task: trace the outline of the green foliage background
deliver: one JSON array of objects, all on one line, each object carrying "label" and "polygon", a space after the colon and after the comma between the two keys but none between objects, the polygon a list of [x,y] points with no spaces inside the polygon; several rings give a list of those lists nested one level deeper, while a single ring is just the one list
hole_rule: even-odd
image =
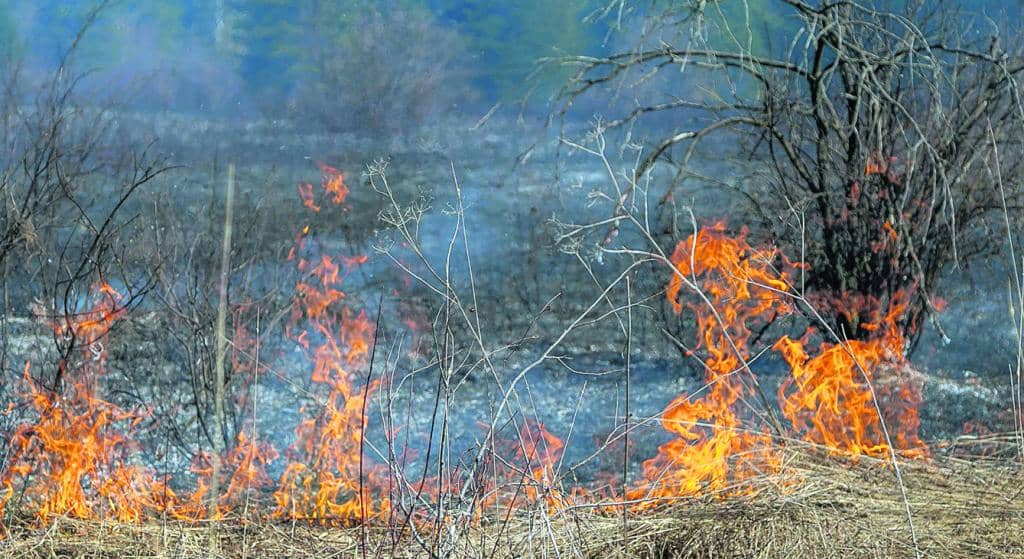
[{"label": "green foliage background", "polygon": [[[486,70],[477,78],[478,85],[499,97],[510,98],[525,93],[526,79],[538,69],[537,64],[539,58],[591,52],[599,46],[602,35],[600,26],[586,24],[583,19],[599,5],[593,0],[521,0],[513,2],[495,2],[488,0],[445,0],[439,8],[443,17],[456,26],[466,41],[468,50]],[[541,69],[542,91],[548,92],[567,75],[567,70],[553,66]]]},{"label": "green foliage background", "polygon": [[14,19],[10,5],[4,4],[0,6],[0,60],[10,59],[19,52],[17,36],[17,23]]},{"label": "green foliage background", "polygon": [[[343,48],[357,30],[352,25],[361,11],[419,10],[430,13],[438,25],[457,32],[471,61],[472,84],[492,100],[509,100],[524,95],[535,83],[548,83],[541,90],[552,91],[551,83],[566,75],[563,70],[544,73],[537,82],[527,83],[538,58],[587,52],[599,46],[604,30],[583,20],[601,0],[523,0],[504,2],[485,0],[162,0],[139,2],[114,0],[107,5],[99,21],[78,50],[77,61],[85,67],[102,69],[135,64],[139,72],[189,72],[195,56],[217,57],[218,67],[238,73],[246,93],[280,101],[302,80],[318,70],[317,52],[327,45]],[[82,20],[97,0],[11,0],[0,4],[0,53],[28,53],[33,64],[52,65],[69,45]]]},{"label": "green foliage background", "polygon": [[[375,10],[385,13],[414,10],[430,14],[437,25],[457,33],[468,56],[466,72],[485,103],[515,100],[532,90],[540,99],[556,90],[571,69],[550,64],[532,80],[538,58],[572,54],[604,54],[627,45],[629,37],[607,39],[616,22],[616,9],[604,18],[589,21],[587,16],[612,1],[604,0],[109,0],[102,16],[79,50],[78,61],[84,68],[119,69],[122,75],[161,76],[164,99],[193,95],[204,88],[238,98],[262,99],[265,105],[283,104],[303,81],[315,76],[323,62],[317,52],[343,50],[360,30],[354,24],[362,11]],[[102,0],[0,0],[0,55],[26,57],[30,65],[52,66],[69,45],[88,10]],[[712,46],[734,41],[750,45],[755,53],[782,52],[786,47],[771,40],[793,22],[779,16],[778,0],[708,0],[702,4],[707,25],[704,39]],[[689,0],[627,0],[623,5],[635,18],[698,3]],[[963,8],[996,15],[1020,4],[1019,0],[965,0]],[[733,35],[723,32],[727,21]],[[429,51],[431,44],[415,45]]]}]

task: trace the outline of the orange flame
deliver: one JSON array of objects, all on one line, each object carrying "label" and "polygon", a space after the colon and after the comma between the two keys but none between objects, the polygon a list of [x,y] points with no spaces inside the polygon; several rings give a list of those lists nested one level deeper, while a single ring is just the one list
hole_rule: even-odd
[{"label": "orange flame", "polygon": [[[676,437],[660,447],[658,455],[643,464],[644,484],[627,493],[628,499],[644,499],[695,495],[703,493],[741,493],[750,490],[742,486],[745,480],[778,469],[778,460],[770,446],[771,438],[766,431],[744,429],[739,405],[754,392],[742,379],[753,374],[743,369],[750,356],[747,346],[754,325],[764,325],[780,313],[789,312],[789,306],[783,294],[788,288],[789,275],[775,271],[771,264],[780,255],[774,250],[754,250],[746,241],[746,230],[736,237],[726,235],[724,223],[718,223],[679,243],[671,259],[676,270],[667,287],[668,300],[677,315],[687,308],[694,314],[701,337],[697,346],[705,351],[705,392],[701,395],[681,394],[670,403],[662,415],[662,426]],[[699,286],[708,298],[707,302],[680,299],[680,291],[687,282]]]},{"label": "orange flame", "polygon": [[542,423],[530,420],[525,422],[520,431],[521,444],[516,456],[528,467],[528,482],[525,488],[527,499],[531,502],[536,502],[542,498],[550,510],[558,510],[568,505],[566,498],[559,489],[560,481],[556,471],[565,446],[563,441],[549,431]]},{"label": "orange flame", "polygon": [[886,174],[889,169],[889,165],[890,161],[885,158],[880,152],[876,151],[870,154],[865,165],[865,176],[869,176],[875,174]]},{"label": "orange flame", "polygon": [[319,161],[318,165],[323,175],[322,186],[326,194],[331,195],[331,203],[337,206],[342,204],[350,191],[344,182],[343,174],[337,169]]},{"label": "orange flame", "polygon": [[[920,424],[918,408],[921,401],[922,381],[906,364],[904,356],[904,341],[896,323],[907,308],[905,296],[901,296],[891,306],[881,324],[869,324],[865,329],[880,334],[869,341],[851,340],[844,344],[821,343],[817,357],[810,357],[804,348],[805,344],[785,336],[775,345],[791,368],[792,374],[779,388],[779,398],[783,412],[795,428],[806,440],[824,445],[833,453],[886,457],[889,451],[882,425],[884,419],[895,447],[910,456],[927,456],[927,448],[917,435]],[[889,417],[880,417],[876,405],[888,413]]]},{"label": "orange flame", "polygon": [[268,442],[251,440],[244,430],[239,432],[235,446],[227,452],[223,461],[223,471],[218,479],[223,491],[219,496],[216,510],[210,510],[208,497],[213,471],[211,455],[208,451],[197,455],[190,470],[197,475],[197,488],[186,501],[174,503],[166,508],[173,518],[182,520],[220,519],[239,508],[250,498],[258,503],[260,491],[274,487],[274,482],[266,472],[267,465],[279,457],[277,452]]},{"label": "orange flame", "polygon": [[[311,381],[324,388],[323,407],[318,413],[300,423],[295,432],[295,440],[286,453],[289,461],[274,493],[277,508],[274,517],[307,520],[330,524],[345,524],[386,515],[390,508],[385,494],[377,489],[380,468],[362,457],[365,399],[377,389],[377,380],[359,390],[356,385],[351,370],[365,367],[374,330],[364,312],[355,313],[342,303],[347,297],[340,287],[344,279],[340,266],[330,256],[322,255],[310,271],[302,259],[296,266],[308,276],[296,284],[297,301],[286,332],[305,349],[313,363]],[[322,186],[334,206],[343,204],[348,192],[339,170],[321,163],[320,167],[324,175]],[[341,257],[346,270],[366,261],[366,256]],[[308,232],[307,227],[299,238],[303,240]]]},{"label": "orange flame", "polygon": [[[128,434],[146,415],[124,410],[96,396],[106,357],[103,341],[112,324],[126,313],[119,294],[108,284],[95,289],[96,304],[86,311],[50,322],[59,339],[74,340],[82,347],[81,364],[71,372],[67,363],[59,363],[68,385],[64,394],[54,394],[33,380],[26,363],[24,400],[29,403],[35,417],[18,425],[11,438],[11,455],[0,474],[0,517],[17,493],[21,504],[44,523],[56,515],[138,521],[155,512],[165,512],[178,520],[220,519],[261,490],[275,488],[276,516],[341,524],[384,514],[390,509],[376,465],[361,462],[365,399],[376,390],[376,381],[358,390],[349,371],[364,366],[370,351],[373,328],[365,314],[344,306],[342,267],[326,254],[310,261],[296,256],[305,249],[310,227],[306,225],[287,256],[305,276],[296,285],[296,305],[286,330],[312,357],[312,382],[324,387],[322,411],[299,424],[283,476],[276,484],[267,474],[267,465],[279,456],[273,447],[240,431],[235,446],[224,454],[220,486],[225,488],[211,511],[207,500],[213,474],[209,452],[196,455],[191,470],[197,477],[197,489],[182,499],[148,469],[126,464],[137,448]],[[324,176],[321,184],[328,202],[336,206],[344,203],[348,190],[339,171],[321,163]],[[256,343],[236,315],[232,362],[238,371],[256,367],[244,354],[245,347]],[[321,210],[310,184],[300,184],[298,190],[304,206],[316,213]],[[340,258],[346,271],[367,262],[364,255]]]},{"label": "orange flame", "polygon": [[[337,525],[387,518],[393,512],[386,470],[364,455],[366,406],[383,381],[365,379],[375,328],[363,310],[355,310],[342,287],[346,274],[368,261],[365,255],[346,256],[310,255],[309,226],[302,228],[288,257],[300,275],[286,333],[310,358],[315,407],[296,428],[282,476],[274,481],[267,473],[268,464],[279,457],[277,449],[242,430],[233,448],[223,454],[222,493],[213,507],[208,501],[213,472],[210,453],[197,454],[191,467],[198,487],[182,498],[148,468],[130,464],[137,448],[130,434],[147,416],[143,411],[128,411],[98,397],[106,356],[104,342],[110,327],[126,313],[119,293],[106,283],[95,287],[93,305],[87,311],[50,321],[60,339],[76,339],[82,352],[74,364],[58,363],[68,386],[59,395],[38,383],[24,368],[22,395],[32,417],[16,426],[12,436],[10,457],[0,472],[0,517],[15,497],[44,524],[57,515],[137,522],[158,511],[181,520],[220,519],[265,491],[273,490],[274,517]],[[745,229],[733,237],[719,222],[678,243],[670,260],[674,271],[665,288],[673,312],[693,317],[699,337],[690,353],[701,352],[705,387],[676,397],[665,407],[660,424],[673,437],[642,465],[642,479],[624,494],[643,509],[664,499],[709,494],[721,497],[755,492],[754,478],[780,470],[781,460],[765,424],[752,421],[760,411],[750,400],[758,393],[756,376],[749,369],[752,338],[778,317],[792,312],[791,275],[797,267],[776,250],[751,247]],[[891,450],[882,426],[887,424],[892,447],[910,457],[927,457],[928,450],[918,437],[922,379],[907,364],[898,323],[906,311],[908,298],[902,294],[886,307],[866,295],[846,294],[835,299],[845,315],[874,337],[841,344],[820,343],[815,356],[806,349],[811,331],[800,341],[784,336],[774,344],[792,371],[777,392],[782,413],[796,434],[837,454],[883,456]],[[524,420],[514,440],[497,444],[490,474],[483,480],[479,511],[492,505],[513,509],[536,504],[561,511],[586,491],[562,486],[559,470],[565,443],[536,420]],[[303,205],[313,212],[343,205],[349,192],[340,171],[321,162],[323,201],[319,203],[311,183],[298,185]],[[257,343],[236,313],[232,362],[237,372],[254,366],[243,349]],[[461,491],[461,482],[456,478],[419,480],[424,496]],[[892,172],[889,163],[869,159],[867,174]],[[413,313],[405,308],[405,323],[417,331]],[[899,235],[886,221],[884,231],[893,242]]]},{"label": "orange flame", "polygon": [[873,175],[883,175],[888,182],[896,185],[901,184],[903,179],[897,169],[898,158],[891,156],[887,158],[879,151],[874,151],[869,156],[865,164],[865,169],[864,173],[867,178]]},{"label": "orange flame", "polygon": [[[774,250],[756,250],[747,243],[745,230],[735,237],[728,236],[721,222],[679,243],[671,259],[675,269],[666,289],[668,300],[677,315],[687,308],[694,316],[700,337],[696,348],[705,351],[705,392],[698,397],[681,393],[662,414],[662,426],[676,437],[660,447],[658,455],[643,463],[643,482],[626,493],[628,499],[640,501],[639,509],[651,505],[654,499],[704,494],[729,495],[751,491],[743,482],[781,467],[768,432],[743,427],[739,408],[753,392],[756,378],[745,366],[752,352],[748,346],[753,326],[765,326],[777,317],[791,312],[790,271],[797,267]],[[918,436],[922,378],[908,366],[903,355],[904,341],[897,322],[906,310],[906,296],[900,294],[882,317],[874,298],[846,295],[841,298],[843,312],[849,317],[863,313],[875,321],[863,325],[866,331],[879,333],[873,340],[854,340],[844,344],[821,344],[817,356],[809,356],[803,343],[784,336],[774,345],[791,368],[791,375],[779,389],[780,408],[795,430],[808,441],[820,443],[835,454],[884,456],[889,450],[882,427],[885,420],[893,447],[912,457],[927,457],[927,449]],[[679,298],[684,286],[697,289],[697,297],[685,300]],[[782,260],[783,272],[772,266],[775,260]]]},{"label": "orange flame", "polygon": [[20,491],[23,509],[34,511],[35,517],[43,524],[58,514],[81,518],[111,518],[125,522],[138,522],[148,510],[160,509],[169,492],[150,471],[141,467],[125,465],[127,458],[138,449],[128,434],[145,416],[144,412],[127,411],[97,396],[98,385],[105,368],[106,352],[102,343],[112,324],[125,313],[119,295],[110,285],[102,284],[95,289],[97,302],[86,312],[52,321],[53,330],[67,338],[74,336],[81,344],[80,365],[70,372],[67,363],[59,364],[67,379],[67,387],[60,395],[39,384],[30,374],[30,364],[26,363],[23,376],[25,390],[23,396],[30,404],[34,417],[19,424],[11,437],[11,455],[0,475],[0,485],[5,489],[0,504],[0,517],[16,491]]},{"label": "orange flame", "polygon": [[313,185],[309,183],[300,183],[298,186],[298,191],[304,206],[314,212],[320,212],[320,207],[315,202],[313,190]]},{"label": "orange flame", "polygon": [[544,424],[533,419],[525,419],[514,438],[500,439],[495,442],[495,460],[484,486],[479,506],[480,510],[496,507],[512,510],[541,503],[552,513],[565,508],[571,503],[569,497],[578,492],[565,493],[561,488],[561,481],[557,471],[564,447],[564,442],[546,428]]}]

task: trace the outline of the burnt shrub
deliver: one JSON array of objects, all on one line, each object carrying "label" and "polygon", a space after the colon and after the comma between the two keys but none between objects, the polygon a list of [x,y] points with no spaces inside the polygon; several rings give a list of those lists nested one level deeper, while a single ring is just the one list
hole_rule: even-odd
[{"label": "burnt shrub", "polygon": [[[1017,38],[959,13],[957,3],[937,2],[897,8],[878,2],[795,2],[781,0],[749,4],[752,10],[785,19],[765,32],[756,30],[748,13],[715,8],[710,2],[682,3],[657,10],[639,2],[624,2],[645,31],[635,46],[612,55],[572,59],[580,70],[563,91],[563,115],[582,98],[623,90],[634,92],[633,103],[614,103],[603,128],[643,145],[633,183],[657,167],[669,167],[675,175],[659,183],[660,217],[657,229],[665,249],[688,232],[678,230],[687,209],[677,202],[693,198],[696,185],[735,193],[723,208],[747,207],[746,215],[729,217],[753,224],[763,239],[810,266],[792,290],[819,311],[837,335],[860,339],[871,338],[881,316],[899,305],[901,329],[916,342],[926,318],[938,326],[936,295],[950,266],[998,252],[1015,226],[1024,197],[1018,139],[1024,124],[1019,78],[1024,71],[1024,58]],[[691,76],[702,87],[685,87]]]},{"label": "burnt shrub", "polygon": [[352,132],[373,137],[412,132],[445,108],[474,99],[466,74],[459,70],[463,49],[456,32],[445,28],[426,10],[389,6],[385,4],[365,6],[348,14],[339,22],[340,15],[316,14],[309,23],[311,50],[307,81],[298,85],[295,95],[295,107],[300,116],[333,132]]}]

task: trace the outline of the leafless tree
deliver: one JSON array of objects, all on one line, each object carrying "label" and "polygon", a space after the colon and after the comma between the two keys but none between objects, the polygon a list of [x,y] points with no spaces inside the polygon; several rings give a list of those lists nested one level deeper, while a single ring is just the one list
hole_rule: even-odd
[{"label": "leafless tree", "polygon": [[359,9],[344,8],[333,2],[313,2],[305,9],[311,58],[307,81],[298,88],[296,95],[298,111],[329,130],[356,131],[374,138],[385,138],[398,132],[414,132],[430,118],[457,102],[464,102],[469,89],[459,63],[463,50],[457,35],[439,24],[427,11],[394,3],[370,3]]},{"label": "leafless tree", "polygon": [[[924,318],[935,317],[934,297],[946,270],[1002,247],[1003,207],[1019,217],[1024,189],[1019,145],[1024,117],[1019,80],[1024,70],[1019,41],[989,20],[968,18],[951,2],[908,2],[898,8],[885,2],[777,0],[757,4],[782,22],[764,41],[747,2],[727,13],[725,3],[700,1],[663,4],[615,0],[602,14],[625,26],[630,16],[642,22],[642,32],[633,47],[609,56],[562,59],[579,68],[562,92],[556,117],[564,117],[586,96],[612,94],[614,115],[600,122],[605,133],[621,132],[625,140],[645,145],[632,185],[665,162],[677,172],[661,193],[660,232],[665,245],[678,236],[674,223],[683,182],[705,179],[695,162],[728,159],[755,163],[734,166],[736,176],[746,173],[751,180],[732,182],[766,237],[809,266],[800,286],[825,306],[832,327],[854,339],[870,336],[870,323],[902,296],[910,307],[901,326],[916,342]],[[614,212],[619,216],[630,193],[626,191]],[[994,170],[998,161],[1004,189],[999,189]],[[654,138],[640,136],[655,129]]]},{"label": "leafless tree", "polygon": [[[151,156],[148,149],[122,151],[112,137],[110,107],[79,103],[77,88],[89,73],[75,71],[73,60],[79,42],[100,15],[105,3],[101,3],[88,13],[75,39],[54,70],[40,83],[29,83],[17,64],[9,65],[0,90],[0,134],[3,142],[0,158],[0,265],[3,275],[4,317],[19,308],[26,312],[29,303],[48,320],[74,320],[89,303],[89,291],[99,282],[115,284],[125,294],[119,305],[135,305],[152,285],[152,276],[131,269],[120,234],[131,222],[125,211],[133,195],[167,168],[160,159]],[[42,384],[59,391],[68,360],[85,340],[75,339],[73,328],[64,329],[70,336],[54,336],[60,363]],[[5,364],[8,343],[5,330],[0,342]]]}]

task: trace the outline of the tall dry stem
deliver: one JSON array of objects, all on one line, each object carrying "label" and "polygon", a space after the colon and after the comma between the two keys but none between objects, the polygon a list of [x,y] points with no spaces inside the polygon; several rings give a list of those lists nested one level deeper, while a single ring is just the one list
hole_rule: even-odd
[{"label": "tall dry stem", "polygon": [[[216,322],[215,382],[214,393],[214,434],[212,458],[212,471],[210,493],[210,509],[212,516],[217,514],[219,495],[219,481],[221,466],[221,458],[224,448],[223,420],[224,411],[225,356],[227,343],[226,330],[228,283],[230,272],[230,257],[232,242],[232,234],[235,176],[235,164],[229,164],[226,190],[225,215],[221,260],[220,281],[218,293],[218,310]],[[213,524],[211,524],[211,556],[214,552],[215,537],[213,535]]]}]

